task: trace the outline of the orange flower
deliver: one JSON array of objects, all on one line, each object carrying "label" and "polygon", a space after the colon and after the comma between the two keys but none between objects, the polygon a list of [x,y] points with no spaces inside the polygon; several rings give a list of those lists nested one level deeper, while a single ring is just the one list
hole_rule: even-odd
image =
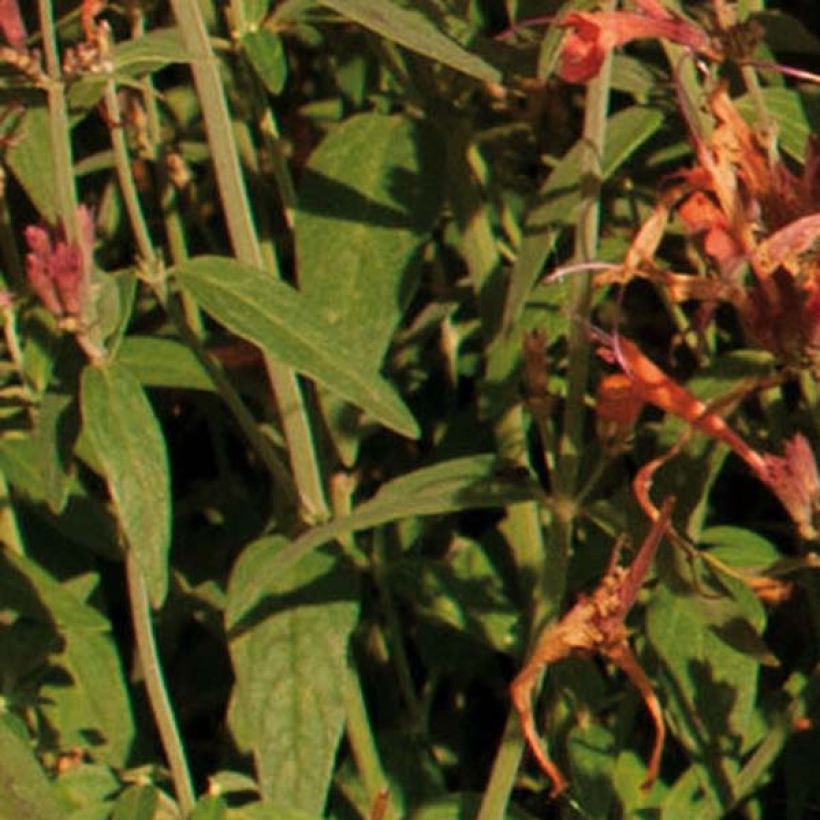
[{"label": "orange flower", "polygon": [[[594,335],[604,343],[597,353],[605,360],[618,363],[630,380],[634,398],[651,404],[689,423],[694,428],[729,447],[746,462],[755,474],[778,498],[797,526],[802,536],[811,539],[817,537],[813,519],[820,511],[820,480],[812,451],[806,439],[799,434],[786,444],[784,457],[762,454],[750,446],[717,414],[685,388],[678,384],[646,357],[634,343],[622,337],[611,337],[594,328]],[[645,497],[640,501],[645,511],[652,507]]]},{"label": "orange flower", "polygon": [[638,0],[637,5],[642,13],[626,12],[571,12],[559,22],[559,26],[573,29],[565,39],[560,56],[559,76],[567,82],[584,83],[596,76],[608,52],[635,39],[648,38],[665,38],[702,52],[709,52],[709,38],[701,28],[668,12],[657,0]]}]

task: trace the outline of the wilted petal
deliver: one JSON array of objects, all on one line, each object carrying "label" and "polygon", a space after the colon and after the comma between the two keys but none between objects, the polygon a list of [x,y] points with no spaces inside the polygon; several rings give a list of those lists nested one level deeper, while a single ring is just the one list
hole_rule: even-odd
[{"label": "wilted petal", "polygon": [[777,496],[793,520],[797,525],[802,536],[807,539],[813,539],[819,537],[815,525],[815,517],[820,510],[820,480],[814,455],[807,439],[800,433],[785,444],[783,457],[769,455],[765,456],[769,487]]}]

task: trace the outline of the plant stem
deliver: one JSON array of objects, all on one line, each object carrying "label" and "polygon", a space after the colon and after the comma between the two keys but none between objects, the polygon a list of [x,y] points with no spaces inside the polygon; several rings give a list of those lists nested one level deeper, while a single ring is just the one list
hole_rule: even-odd
[{"label": "plant stem", "polygon": [[[346,733],[356,765],[363,782],[370,806],[374,805],[388,789],[388,781],[383,769],[370,724],[358,674],[352,663],[346,678],[344,692],[346,719]],[[384,816],[385,820],[395,820],[398,816],[393,805],[389,803]]]},{"label": "plant stem", "polygon": [[524,748],[524,741],[521,733],[518,714],[513,708],[509,710],[502,737],[498,748],[476,820],[499,820],[507,815],[507,806],[514,785]]},{"label": "plant stem", "polygon": [[149,701],[172,777],[182,816],[186,816],[193,810],[195,798],[188,766],[172,707],[168,695],[154,637],[150,606],[144,582],[132,548],[129,547],[126,559],[126,572],[128,593],[136,645]]},{"label": "plant stem", "polygon": [[39,0],[39,12],[48,79],[46,85],[48,99],[49,127],[52,155],[57,212],[62,223],[66,238],[69,243],[76,243],[78,236],[76,216],[76,190],[72,171],[73,167],[71,141],[71,133],[62,81],[56,33],[52,10],[52,0]]},{"label": "plant stem", "polygon": [[[576,320],[570,324],[568,344],[569,370],[562,439],[555,471],[555,488],[556,504],[552,520],[551,537],[544,548],[540,527],[530,527],[530,561],[536,538],[542,546],[540,562],[530,568],[538,582],[534,585],[530,641],[534,643],[541,629],[559,613],[564,591],[576,506],[572,499],[575,493],[583,442],[584,404],[589,368],[589,345],[584,324],[590,309],[591,287],[589,273],[571,278],[568,312]],[[575,262],[593,261],[597,253],[599,218],[599,198],[601,185],[600,164],[604,146],[611,66],[611,54],[605,61],[598,76],[588,85],[586,100],[584,130],[585,150],[582,159],[582,199],[576,227]],[[516,712],[510,709],[477,820],[494,820],[505,816],[524,745]]]},{"label": "plant stem", "polygon": [[[121,192],[133,235],[136,241],[139,255],[152,273],[157,274],[159,260],[149,233],[133,177],[130,158],[123,128],[115,124],[110,130],[116,171]],[[114,80],[108,80],[105,85],[104,100],[107,116],[110,122],[117,124],[121,122],[122,114],[116,94]]]},{"label": "plant stem", "polygon": [[[195,0],[172,0],[172,8],[187,49],[192,58],[191,68],[200,102],[226,221],[232,245],[238,259],[260,269],[265,269],[265,260],[262,254],[251,215],[252,211],[240,165],[225,94],[220,80],[217,60],[212,49],[199,5]],[[328,517],[328,506],[310,425],[300,388],[295,373],[280,363],[266,360],[266,367],[277,403],[297,488],[305,517],[311,519]],[[272,256],[267,263],[275,276],[280,276],[276,259]]]}]

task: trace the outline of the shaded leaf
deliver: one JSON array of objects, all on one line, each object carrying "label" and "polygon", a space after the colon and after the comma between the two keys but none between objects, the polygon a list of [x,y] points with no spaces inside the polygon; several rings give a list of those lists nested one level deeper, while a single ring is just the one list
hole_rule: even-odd
[{"label": "shaded leaf", "polygon": [[284,87],[287,77],[287,64],[281,38],[278,34],[263,29],[246,31],[241,37],[240,41],[249,61],[269,92],[274,95],[280,94]]},{"label": "shaded leaf", "polygon": [[421,14],[404,8],[388,0],[375,4],[369,0],[318,0],[319,4],[332,10],[385,38],[416,52],[484,82],[499,82],[501,78],[500,72],[477,56],[467,51],[445,35]]},{"label": "shaded leaf", "polygon": [[153,410],[136,378],[125,368],[115,363],[102,366],[88,366],[83,370],[81,384],[82,431],[90,443],[108,486],[129,549],[134,550],[153,606],[160,607],[167,592],[167,559],[171,535],[171,514],[170,481],[164,438]]},{"label": "shaded leaf", "polygon": [[261,271],[228,258],[202,256],[171,269],[179,282],[206,311],[237,335],[257,345],[266,353],[315,379],[374,416],[378,421],[404,435],[415,436],[419,433],[415,420],[391,387],[375,373],[363,373],[347,338],[317,322],[315,310],[309,301],[291,287]]},{"label": "shaded leaf", "polygon": [[117,361],[133,373],[144,387],[165,387],[175,389],[190,389],[214,391],[213,382],[196,357],[185,345],[173,339],[144,336],[127,336],[123,341],[117,353]]},{"label": "shaded leaf", "polygon": [[[555,167],[538,193],[526,217],[523,229],[524,237],[511,273],[503,322],[504,329],[508,331],[515,325],[535,280],[541,273],[560,230],[575,221],[575,210],[581,198],[581,159],[584,148],[582,139],[570,149]],[[607,122],[607,135],[601,167],[602,180],[608,179],[638,147],[656,133],[664,121],[664,114],[659,109],[634,106],[615,113]]]},{"label": "shaded leaf", "polygon": [[4,607],[38,621],[54,624],[58,628],[73,628],[102,632],[110,628],[107,619],[93,608],[83,602],[29,558],[3,549],[0,553],[0,597]]}]

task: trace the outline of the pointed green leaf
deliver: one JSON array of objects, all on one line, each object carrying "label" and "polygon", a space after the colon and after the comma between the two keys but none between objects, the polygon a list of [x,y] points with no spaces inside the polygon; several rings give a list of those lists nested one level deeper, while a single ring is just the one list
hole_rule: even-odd
[{"label": "pointed green leaf", "polygon": [[117,44],[113,51],[112,57],[116,72],[134,76],[156,71],[173,63],[187,62],[189,58],[177,27],[168,27],[151,30],[134,39],[127,40]]},{"label": "pointed green leaf", "polygon": [[[256,542],[244,551],[230,578],[226,619],[236,680],[228,720],[240,747],[253,749],[261,790],[267,799],[318,817],[322,815],[345,715],[343,692],[347,670],[347,644],[358,615],[356,576],[330,554],[314,553],[287,572],[273,575],[268,571],[276,551],[276,538]],[[274,580],[260,588],[256,581],[261,575]]]},{"label": "pointed green leaf", "polygon": [[19,128],[25,138],[13,140],[4,157],[4,162],[25,191],[35,208],[43,219],[53,225],[57,215],[56,195],[50,160],[52,153],[48,114],[44,104],[33,104],[27,108]]},{"label": "pointed green leaf", "polygon": [[340,328],[354,346],[360,368],[378,370],[392,334],[413,291],[417,254],[439,214],[443,193],[442,150],[430,129],[421,127],[407,117],[367,113],[352,117],[330,132],[313,153],[302,176],[295,233],[299,288],[316,305],[328,329]]},{"label": "pointed green leaf", "polygon": [[669,708],[674,717],[672,728],[690,753],[702,756],[716,783],[731,781],[737,773],[740,756],[758,727],[753,718],[760,662],[756,655],[765,618],[762,606],[743,582],[722,575],[723,595],[716,595],[714,588],[700,594],[671,591],[665,584],[654,593],[647,611],[647,637],[663,663],[664,673],[672,683],[666,687],[670,696]]},{"label": "pointed green leaf", "polygon": [[249,61],[269,92],[275,96],[281,93],[287,78],[287,63],[281,37],[276,33],[263,29],[246,31],[241,37],[240,41]]},{"label": "pointed green leaf", "polygon": [[0,715],[0,820],[58,820],[65,815],[42,769],[35,758],[32,748],[12,723],[15,719],[8,715]]},{"label": "pointed green leaf", "polygon": [[10,609],[31,619],[52,624],[59,628],[74,628],[101,632],[108,630],[109,624],[105,617],[93,608],[88,606],[29,558],[3,549],[0,553],[0,599],[4,608]]},{"label": "pointed green leaf", "polygon": [[87,366],[82,374],[81,399],[83,432],[91,446],[108,486],[115,509],[129,548],[134,550],[153,606],[160,607],[167,592],[167,562],[171,533],[171,507],[169,471],[164,439],[154,412],[137,379],[124,367],[115,363],[102,366]]},{"label": "pointed green leaf", "polygon": [[214,391],[213,382],[196,357],[189,348],[174,339],[145,336],[127,336],[116,354],[118,362],[129,369],[144,386]]},{"label": "pointed green leaf", "polygon": [[119,796],[110,820],[154,820],[159,798],[158,790],[152,785],[132,785]]},{"label": "pointed green leaf", "polygon": [[476,455],[452,460],[418,470],[386,483],[372,499],[357,506],[353,513],[312,528],[280,550],[266,569],[270,576],[260,574],[254,582],[259,587],[318,547],[345,533],[371,528],[392,521],[410,517],[440,514],[467,509],[500,507],[519,502],[543,498],[543,489],[527,475],[511,477],[496,473],[497,459],[494,455]]},{"label": "pointed green leaf", "polygon": [[171,271],[185,290],[210,314],[237,335],[257,345],[267,354],[308,375],[369,413],[386,426],[404,435],[414,437],[419,433],[415,420],[392,388],[379,376],[361,371],[356,352],[345,335],[316,321],[316,310],[307,299],[291,287],[260,270],[224,257],[202,256],[183,263]]},{"label": "pointed green leaf", "polygon": [[500,82],[501,72],[477,56],[467,51],[444,34],[421,14],[401,7],[389,0],[385,0],[375,3],[370,0],[318,0],[319,4],[332,10],[385,38],[416,52],[484,82]]}]

